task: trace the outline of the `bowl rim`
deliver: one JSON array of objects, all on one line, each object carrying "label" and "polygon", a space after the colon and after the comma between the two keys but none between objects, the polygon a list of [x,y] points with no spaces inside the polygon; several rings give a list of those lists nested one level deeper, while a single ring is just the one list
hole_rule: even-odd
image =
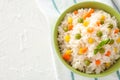
[{"label": "bowl rim", "polygon": [[[60,22],[64,19],[65,15],[69,12],[74,12],[70,9],[74,7],[76,8],[76,6],[78,10],[79,9],[83,7],[78,8],[77,6],[83,4],[88,4],[89,3],[102,5],[103,6],[115,13],[114,16],[116,15],[117,16],[120,18],[120,15],[117,11],[110,6],[106,4],[96,1],[82,1],[84,2],[80,2],[73,5],[68,8],[61,14],[60,15],[53,29],[52,34],[53,47],[55,50],[55,54],[56,52],[57,56],[64,65],[71,71],[81,76],[89,77],[93,78],[97,77],[101,77],[106,76],[114,72],[115,71],[117,71],[120,67],[118,64],[114,67],[116,68],[111,68],[113,69],[110,68],[99,74],[89,74],[81,72],[75,69],[70,65],[63,59],[59,50],[59,49],[57,38],[58,32],[57,29],[59,24],[60,26]],[[120,59],[116,62],[119,62],[120,64]],[[120,24],[120,19],[119,20],[119,26]],[[88,8],[92,8],[90,7],[85,7]],[[74,10],[76,10],[75,8]]]}]

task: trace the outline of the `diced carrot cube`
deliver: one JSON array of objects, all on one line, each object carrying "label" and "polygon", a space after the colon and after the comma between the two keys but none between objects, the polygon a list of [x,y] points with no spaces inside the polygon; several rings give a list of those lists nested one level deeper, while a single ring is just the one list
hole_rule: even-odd
[{"label": "diced carrot cube", "polygon": [[108,56],[108,58],[111,54],[110,50],[109,52],[108,50],[105,55],[106,56]]},{"label": "diced carrot cube", "polygon": [[73,25],[71,24],[68,25],[68,30],[72,30],[73,29]]},{"label": "diced carrot cube", "polygon": [[78,10],[75,10],[74,13],[75,15],[78,14]]},{"label": "diced carrot cube", "polygon": [[96,60],[95,62],[98,67],[101,63],[101,61],[100,60]]}]

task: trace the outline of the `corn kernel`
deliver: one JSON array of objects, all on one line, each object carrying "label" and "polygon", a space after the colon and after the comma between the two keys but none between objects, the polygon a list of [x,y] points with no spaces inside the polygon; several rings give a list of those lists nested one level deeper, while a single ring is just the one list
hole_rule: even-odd
[{"label": "corn kernel", "polygon": [[65,53],[69,55],[71,54],[72,50],[68,49],[68,51],[67,49]]},{"label": "corn kernel", "polygon": [[68,36],[67,34],[64,38],[65,41],[68,42],[69,42],[70,38],[69,34]]},{"label": "corn kernel", "polygon": [[105,65],[107,68],[110,67],[110,63],[106,63]]},{"label": "corn kernel", "polygon": [[115,41],[118,43],[120,43],[120,37]]},{"label": "corn kernel", "polygon": [[71,24],[72,24],[73,19],[71,18],[73,17],[68,17],[68,23]]},{"label": "corn kernel", "polygon": [[83,48],[80,48],[78,54],[80,54],[81,56]]},{"label": "corn kernel", "polygon": [[116,47],[114,47],[115,54],[116,53],[118,52],[118,48]]},{"label": "corn kernel", "polygon": [[93,42],[94,44],[94,39],[92,38],[88,38],[88,43],[92,44]]},{"label": "corn kernel", "polygon": [[88,21],[84,21],[83,24],[86,28],[89,24],[89,22]]},{"label": "corn kernel", "polygon": [[101,20],[105,20],[105,16],[103,14],[101,17]]},{"label": "corn kernel", "polygon": [[81,54],[79,55],[86,53],[86,51],[89,49],[86,47],[82,48],[80,48],[78,54]]}]

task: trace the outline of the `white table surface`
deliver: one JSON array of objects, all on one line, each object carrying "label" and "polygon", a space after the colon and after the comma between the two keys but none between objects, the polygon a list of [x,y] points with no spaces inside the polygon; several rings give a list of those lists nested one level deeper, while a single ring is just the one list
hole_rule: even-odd
[{"label": "white table surface", "polygon": [[[0,80],[55,80],[55,76],[53,66],[53,62],[51,57],[50,44],[50,39],[48,25],[44,16],[36,4],[36,1],[34,0],[0,0]],[[42,18],[42,22],[41,20]]]}]

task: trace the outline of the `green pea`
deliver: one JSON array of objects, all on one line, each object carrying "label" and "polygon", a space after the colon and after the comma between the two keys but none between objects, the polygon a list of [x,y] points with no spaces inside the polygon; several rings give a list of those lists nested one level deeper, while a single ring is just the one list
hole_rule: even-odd
[{"label": "green pea", "polygon": [[89,66],[90,65],[90,61],[89,60],[85,60],[84,62],[86,66]]},{"label": "green pea", "polygon": [[78,23],[83,23],[83,18],[79,18],[78,21]]},{"label": "green pea", "polygon": [[113,24],[109,24],[108,28],[112,29],[113,28]]},{"label": "green pea", "polygon": [[101,37],[103,35],[102,32],[103,31],[99,31],[95,34],[99,37]]},{"label": "green pea", "polygon": [[104,47],[103,49],[102,47],[99,51],[100,53],[104,53],[105,51]]},{"label": "green pea", "polygon": [[78,33],[75,35],[75,39],[80,39],[81,38],[81,34]]},{"label": "green pea", "polygon": [[109,44],[113,44],[114,42],[114,40],[112,38],[109,43]]},{"label": "green pea", "polygon": [[101,20],[100,23],[103,24],[104,24],[104,20]]},{"label": "green pea", "polygon": [[66,33],[68,31],[68,27],[64,26],[66,27],[63,27],[63,29]]}]

